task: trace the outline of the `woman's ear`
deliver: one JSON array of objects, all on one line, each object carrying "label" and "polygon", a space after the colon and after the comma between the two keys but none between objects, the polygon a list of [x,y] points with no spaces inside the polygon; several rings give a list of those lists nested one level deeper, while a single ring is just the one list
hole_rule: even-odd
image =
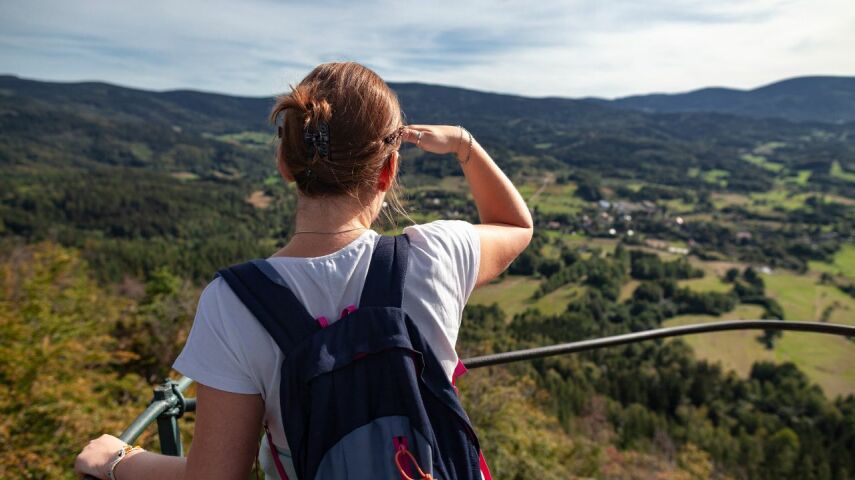
[{"label": "woman's ear", "polygon": [[398,151],[393,151],[388,160],[381,169],[378,181],[378,191],[386,192],[391,188],[394,183],[394,179],[397,174],[399,155]]}]

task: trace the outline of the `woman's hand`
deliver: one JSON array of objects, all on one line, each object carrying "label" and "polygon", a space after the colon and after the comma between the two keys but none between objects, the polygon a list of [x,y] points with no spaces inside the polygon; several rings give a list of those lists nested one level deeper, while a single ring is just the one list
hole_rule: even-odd
[{"label": "woman's hand", "polygon": [[453,153],[460,157],[460,152],[469,148],[469,139],[466,132],[459,126],[435,125],[408,125],[404,131],[404,141],[411,143],[423,150],[430,153],[441,154],[446,154]]},{"label": "woman's hand", "polygon": [[126,444],[119,439],[111,435],[105,434],[90,442],[76,458],[74,466],[75,471],[80,475],[89,475],[106,480],[110,464],[114,460],[117,454]]}]

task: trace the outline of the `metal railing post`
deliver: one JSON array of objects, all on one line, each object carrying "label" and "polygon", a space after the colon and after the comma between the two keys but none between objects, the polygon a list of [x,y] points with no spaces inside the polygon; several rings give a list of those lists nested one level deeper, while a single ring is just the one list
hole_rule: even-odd
[{"label": "metal railing post", "polygon": [[[162,453],[179,457],[183,452],[177,421],[186,411],[195,411],[196,404],[195,399],[185,399],[183,393],[194,381],[187,377],[181,377],[176,381],[168,380],[155,388],[154,397],[147,408],[119,435],[118,439],[132,445],[149,425],[157,421]],[[83,480],[97,480],[96,478],[86,475]]]},{"label": "metal railing post", "polygon": [[182,393],[178,388],[178,383],[171,380],[167,380],[163,383],[155,388],[153,402],[162,401],[173,406],[162,413],[157,417],[157,426],[161,449],[161,453],[172,456],[183,456],[183,449],[180,431],[178,425],[178,419],[184,414],[186,403]]}]

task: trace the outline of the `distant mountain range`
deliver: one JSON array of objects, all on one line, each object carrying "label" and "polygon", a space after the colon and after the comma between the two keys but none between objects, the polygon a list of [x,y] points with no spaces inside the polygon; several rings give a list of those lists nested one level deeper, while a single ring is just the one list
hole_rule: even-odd
[{"label": "distant mountain range", "polygon": [[[605,177],[637,179],[669,185],[704,187],[708,185],[700,175],[686,179],[688,169],[734,171],[727,188],[739,191],[767,191],[782,167],[789,176],[811,170],[811,182],[848,196],[854,194],[849,179],[855,168],[855,78],[805,78],[790,80],[749,92],[706,90],[682,95],[634,97],[612,101],[562,98],[534,98],[415,83],[393,83],[408,123],[464,124],[509,172],[542,170],[587,169]],[[267,120],[273,97],[242,97],[185,90],[154,92],[95,82],[73,83],[42,82],[0,75],[0,167],[32,165],[89,169],[99,166],[141,168],[170,175],[193,175],[204,179],[263,178],[270,174],[270,147],[274,130]],[[441,177],[458,172],[452,162],[413,162],[408,173]],[[760,154],[778,166],[770,167],[749,162],[743,157],[759,148]],[[820,118],[823,110],[837,112]]]},{"label": "distant mountain range", "polygon": [[591,99],[597,103],[652,113],[675,112],[714,112],[761,118],[782,118],[794,121],[812,121],[834,123],[855,122],[855,77],[819,76],[809,76],[789,79],[751,90],[742,90],[723,88],[707,88],[679,94],[655,94],[630,96],[613,100]]},{"label": "distant mountain range", "polygon": [[[613,118],[612,114],[600,108],[604,106],[647,113],[677,113],[700,112],[717,113],[756,118],[779,118],[799,122],[845,123],[855,121],[855,77],[831,76],[807,76],[784,80],[751,90],[711,87],[685,93],[636,95],[609,100],[597,98],[574,99],[557,97],[539,98],[484,92],[460,88],[416,83],[389,83],[402,98],[402,104],[419,118],[421,107],[453,106],[477,110],[479,115],[495,113],[505,116],[527,116],[535,112],[552,117],[556,115],[564,120],[582,116],[588,121],[596,118],[603,120]],[[11,92],[49,102],[86,104],[93,108],[104,107],[148,120],[165,120],[182,125],[182,113],[193,112],[193,122],[199,122],[199,114],[207,118],[202,122],[207,130],[227,118],[231,130],[237,120],[248,130],[266,127],[266,114],[273,101],[268,97],[241,97],[184,90],[174,90],[159,93],[122,87],[100,82],[60,83],[35,81],[8,75],[0,75],[0,96]]]}]

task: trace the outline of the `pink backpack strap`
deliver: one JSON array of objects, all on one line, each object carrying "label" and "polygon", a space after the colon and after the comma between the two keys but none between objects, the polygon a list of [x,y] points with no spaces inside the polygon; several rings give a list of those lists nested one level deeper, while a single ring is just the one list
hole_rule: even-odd
[{"label": "pink backpack strap", "polygon": [[458,360],[458,362],[453,372],[452,377],[452,385],[456,385],[456,380],[460,377],[467,373],[468,369],[465,366],[462,361]]},{"label": "pink backpack strap", "polygon": [[479,450],[479,465],[483,480],[492,480],[492,477],[490,471],[484,458],[483,453]]},{"label": "pink backpack strap", "polygon": [[264,427],[267,438],[269,445],[276,469],[279,475],[281,480],[289,480],[289,478],[282,463],[277,450],[273,442],[271,434],[267,423],[265,421]]},{"label": "pink backpack strap", "polygon": [[468,371],[462,361],[458,360],[458,362],[453,372],[451,381],[452,387],[459,397],[459,390],[456,385],[456,381],[460,376],[464,375]]}]

